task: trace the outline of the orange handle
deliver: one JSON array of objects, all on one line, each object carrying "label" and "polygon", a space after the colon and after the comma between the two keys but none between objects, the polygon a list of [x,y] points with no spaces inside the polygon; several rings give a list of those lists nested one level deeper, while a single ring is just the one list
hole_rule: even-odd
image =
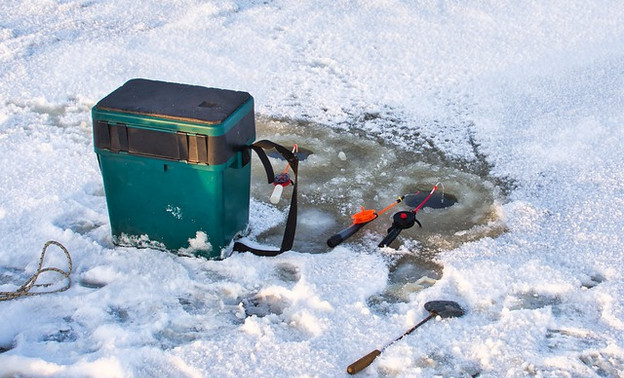
[{"label": "orange handle", "polygon": [[364,356],[347,367],[347,372],[352,375],[359,372],[371,364],[375,359],[375,358],[381,354],[381,350],[375,350]]}]

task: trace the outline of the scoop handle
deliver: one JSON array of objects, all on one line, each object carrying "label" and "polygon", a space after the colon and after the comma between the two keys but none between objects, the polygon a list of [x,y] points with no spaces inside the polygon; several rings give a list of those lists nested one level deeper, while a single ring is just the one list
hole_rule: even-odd
[{"label": "scoop handle", "polygon": [[381,353],[381,351],[377,349],[364,356],[347,367],[347,372],[352,375],[359,372],[371,364]]}]

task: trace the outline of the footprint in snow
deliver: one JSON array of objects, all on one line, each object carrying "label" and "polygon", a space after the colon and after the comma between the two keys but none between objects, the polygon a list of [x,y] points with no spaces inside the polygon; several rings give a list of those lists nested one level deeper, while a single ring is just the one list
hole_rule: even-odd
[{"label": "footprint in snow", "polygon": [[514,299],[513,297],[512,303],[507,307],[511,310],[519,310],[523,309],[528,310],[533,310],[551,306],[554,314],[556,315],[559,311],[559,306],[562,302],[560,298],[556,296],[544,295],[539,294],[534,292],[528,292],[524,293],[518,293]]},{"label": "footprint in snow", "polygon": [[592,352],[588,351],[580,355],[579,358],[583,364],[584,364],[599,377],[621,377],[624,370],[624,358],[620,355],[610,353],[602,351],[598,352]]},{"label": "footprint in snow", "polygon": [[589,289],[593,288],[606,281],[605,277],[598,273],[597,273],[585,278],[581,280],[583,289],[584,288]]},{"label": "footprint in snow", "polygon": [[283,281],[288,282],[298,282],[301,278],[301,273],[299,267],[288,263],[281,263],[276,265],[275,272],[278,278]]},{"label": "footprint in snow", "polygon": [[78,281],[78,284],[86,288],[91,289],[99,289],[107,285],[107,283],[94,279],[84,278]]},{"label": "footprint in snow", "polygon": [[281,315],[287,307],[291,306],[291,301],[277,294],[264,294],[258,293],[254,295],[241,300],[245,313],[246,317],[252,316],[263,317],[272,314]]}]

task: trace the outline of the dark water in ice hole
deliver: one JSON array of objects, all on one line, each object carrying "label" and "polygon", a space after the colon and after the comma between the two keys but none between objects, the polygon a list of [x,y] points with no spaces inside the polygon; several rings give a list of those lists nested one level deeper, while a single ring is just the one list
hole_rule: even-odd
[{"label": "dark water in ice hole", "polygon": [[[360,210],[360,206],[370,209],[380,210],[390,204],[400,195],[420,191],[429,192],[438,181],[444,185],[444,193],[458,202],[445,209],[422,208],[417,217],[424,227],[414,227],[403,231],[389,249],[378,249],[377,244],[382,240],[391,224],[391,217],[397,211],[410,209],[403,202],[369,224],[345,242],[358,250],[366,249],[384,254],[390,264],[390,279],[388,291],[383,295],[403,300],[410,293],[432,284],[427,278],[438,279],[443,268],[434,260],[438,251],[456,248],[463,243],[485,237],[495,237],[504,232],[504,224],[498,219],[497,204],[500,190],[484,177],[457,169],[424,162],[434,158],[404,151],[398,148],[383,145],[379,141],[347,132],[338,132],[318,124],[259,118],[257,122],[257,140],[267,138],[290,148],[295,143],[314,152],[299,164],[298,223],[294,249],[301,252],[322,253],[329,251],[326,242],[329,237],[352,223],[350,216]],[[268,203],[273,187],[266,183],[266,174],[255,156],[252,171],[252,196],[257,200]],[[284,227],[284,223],[257,236],[264,243],[277,246],[281,243]],[[292,187],[286,187],[278,208],[288,209]],[[271,158],[277,174],[286,167],[286,161]]]}]

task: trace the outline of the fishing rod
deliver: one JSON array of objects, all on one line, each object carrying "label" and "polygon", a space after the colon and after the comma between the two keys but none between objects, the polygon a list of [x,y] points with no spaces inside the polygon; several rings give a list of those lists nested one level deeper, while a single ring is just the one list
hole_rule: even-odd
[{"label": "fishing rod", "polygon": [[427,202],[433,195],[441,183],[437,183],[421,203],[415,208],[409,211],[402,211],[398,212],[393,215],[393,222],[391,226],[387,231],[387,235],[380,243],[378,247],[382,248],[390,245],[403,230],[413,227],[416,224],[422,228],[422,224],[416,219],[416,215],[418,212]]},{"label": "fishing rod", "polygon": [[327,241],[328,246],[332,248],[340,244],[358,231],[366,225],[376,219],[382,214],[386,212],[404,200],[405,195],[401,195],[393,203],[378,212],[373,209],[366,209],[361,205],[361,211],[351,216],[353,220],[353,224],[330,237]]},{"label": "fishing rod", "polygon": [[[290,163],[287,163],[286,167],[281,174],[275,175],[274,182],[274,188],[269,200],[271,203],[275,204],[279,203],[284,187],[285,187],[293,183],[288,172],[290,168]],[[292,151],[294,155],[298,150],[298,145],[294,144]]]},{"label": "fishing rod", "polygon": [[[378,218],[381,215],[391,209],[398,204],[404,201],[407,203],[409,199],[418,195],[421,191],[417,191],[416,193],[399,196],[393,203],[378,212],[372,209],[366,209],[361,205],[361,211],[351,216],[353,220],[353,224],[330,237],[327,241],[328,246],[332,248],[343,242],[365,226],[367,224]],[[395,223],[404,225],[406,229],[417,223],[422,227],[419,221],[415,219],[415,214],[430,200],[440,183],[434,186],[432,191],[417,205],[415,209],[409,212],[401,212],[396,214],[402,214],[394,217],[399,217],[398,221],[393,222],[393,226],[388,230],[395,228]],[[453,205],[456,201],[449,200],[446,206],[436,206],[439,207],[444,207]],[[392,231],[397,234],[389,241],[394,240],[400,231]],[[445,199],[443,194],[439,202],[444,203]]]},{"label": "fishing rod", "polygon": [[414,331],[428,321],[437,316],[444,318],[460,317],[464,315],[464,311],[458,303],[452,301],[440,300],[426,302],[424,308],[430,313],[427,317],[404,333],[379,349],[377,349],[362,357],[347,367],[347,372],[352,375],[358,373],[368,366],[386,349]]}]

